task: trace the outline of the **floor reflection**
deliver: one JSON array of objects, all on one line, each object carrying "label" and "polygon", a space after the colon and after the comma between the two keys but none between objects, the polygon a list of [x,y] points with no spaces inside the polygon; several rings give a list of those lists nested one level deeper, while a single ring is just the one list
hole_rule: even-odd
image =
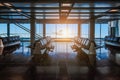
[{"label": "floor reflection", "polygon": [[47,54],[49,53],[45,53],[43,54],[35,54],[32,58],[32,63],[40,66],[49,66],[51,61],[51,59],[49,55]]},{"label": "floor reflection", "polygon": [[99,60],[102,60],[110,58],[109,57],[109,51],[107,49],[103,48],[100,48],[96,50],[97,56],[95,57]]},{"label": "floor reflection", "polygon": [[120,65],[120,50],[115,48],[108,47],[110,56],[109,59],[114,63],[118,65]]},{"label": "floor reflection", "polygon": [[[53,52],[51,52],[43,54],[36,55],[32,58],[31,59],[30,53],[30,49],[27,47],[29,43],[22,43],[22,44],[18,50],[18,47],[15,51],[9,50],[12,51],[8,54],[4,56],[0,56],[0,70],[1,68],[0,75],[0,80],[111,80],[109,79],[116,80],[120,80],[120,66],[119,68],[120,62],[120,51],[112,48],[106,48],[102,47],[102,48],[96,50],[96,67],[92,68],[89,68],[89,60],[86,56],[85,54],[84,54],[73,52],[70,46],[72,45],[72,42],[54,42],[54,44],[55,48]],[[2,52],[8,52],[7,50],[6,50]],[[0,50],[2,51],[2,49]]]}]

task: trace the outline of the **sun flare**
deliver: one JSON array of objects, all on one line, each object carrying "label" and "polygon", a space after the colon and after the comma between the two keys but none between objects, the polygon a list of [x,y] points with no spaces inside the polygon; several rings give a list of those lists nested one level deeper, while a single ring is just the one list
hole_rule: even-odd
[{"label": "sun flare", "polygon": [[70,38],[75,35],[72,33],[74,33],[74,29],[72,32],[72,28],[67,25],[63,24],[65,25],[62,24],[58,26],[57,29],[58,29],[56,33],[57,34],[57,38]]},{"label": "sun flare", "polygon": [[65,30],[62,31],[62,36],[65,37],[69,36],[68,35],[68,32]]}]

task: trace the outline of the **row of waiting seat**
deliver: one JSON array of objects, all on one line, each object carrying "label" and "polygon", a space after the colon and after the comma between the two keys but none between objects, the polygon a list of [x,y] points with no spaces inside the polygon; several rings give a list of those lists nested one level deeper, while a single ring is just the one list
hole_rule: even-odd
[{"label": "row of waiting seat", "polygon": [[82,48],[89,49],[90,47],[90,43],[93,42],[95,44],[94,42],[89,40],[90,39],[84,38],[80,38],[76,37],[73,41],[74,43],[75,44],[70,47],[74,50],[75,49],[76,50]]},{"label": "row of waiting seat", "polygon": [[53,51],[54,47],[52,44],[52,40],[51,37],[47,36],[47,37],[40,38],[39,40],[35,41],[35,42],[32,49],[33,49],[33,53],[32,57],[31,57],[33,62],[39,64],[40,66],[41,60],[43,62],[45,61],[43,61],[45,57],[43,56],[46,55],[51,51]]},{"label": "row of waiting seat", "polygon": [[0,55],[5,55],[11,53],[20,47],[20,37],[18,36],[12,36],[8,37],[0,37]]},{"label": "row of waiting seat", "polygon": [[74,37],[73,43],[74,43],[71,47],[72,49],[78,53],[80,53],[82,55],[86,56],[86,59],[84,60],[89,60],[89,62],[90,66],[94,67],[96,60],[96,45],[94,41],[90,41],[90,40],[86,38],[82,38],[76,37],[75,39]]},{"label": "row of waiting seat", "polygon": [[20,37],[18,36],[12,36],[8,37],[0,37],[1,42],[0,45],[2,46],[3,44],[4,47],[8,47],[18,45],[20,45]]},{"label": "row of waiting seat", "polygon": [[33,48],[34,52],[34,54],[39,53],[37,54],[41,53],[43,52],[39,52],[43,50],[48,51],[53,51],[54,47],[52,44],[52,40],[51,37],[47,36],[47,37],[40,38],[39,40],[35,41]]},{"label": "row of waiting seat", "polygon": [[120,47],[120,37],[107,36],[105,36],[104,41],[105,39],[105,44],[111,46]]}]

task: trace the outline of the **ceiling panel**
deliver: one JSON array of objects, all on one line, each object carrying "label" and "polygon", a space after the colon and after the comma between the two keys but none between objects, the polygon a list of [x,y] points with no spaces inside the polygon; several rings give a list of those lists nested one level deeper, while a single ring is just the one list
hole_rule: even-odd
[{"label": "ceiling panel", "polygon": [[[61,19],[61,15],[63,15],[64,18],[69,19],[80,19],[80,20],[84,19],[88,19],[88,20],[90,19],[90,15],[94,15],[94,16],[96,20],[99,19],[108,20],[112,18],[116,19],[120,18],[119,13],[120,15],[120,3],[118,0],[117,2],[113,1],[107,1],[95,0],[92,2],[89,0],[82,0],[84,1],[78,0],[70,0],[73,2],[66,2],[62,1],[64,2],[59,1],[59,2],[54,0],[50,1],[46,0],[41,0],[37,2],[34,2],[34,4],[32,4],[28,1],[29,2],[22,2],[18,3],[17,0],[15,3],[15,1],[11,3],[6,3],[10,5],[5,5],[4,2],[0,3],[4,5],[0,5],[0,17],[2,17],[12,19],[18,19],[22,21],[24,19],[29,20],[31,17],[31,15],[34,15],[36,19],[52,19],[50,20],[59,19],[59,20]],[[64,6],[61,4],[71,4],[68,6]]]}]

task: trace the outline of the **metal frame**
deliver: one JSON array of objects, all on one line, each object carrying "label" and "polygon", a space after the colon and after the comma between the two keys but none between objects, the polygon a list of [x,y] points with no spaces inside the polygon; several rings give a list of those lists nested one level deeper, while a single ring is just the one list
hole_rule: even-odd
[{"label": "metal frame", "polygon": [[[120,1],[118,0],[100,0],[33,0],[35,1],[29,0],[16,0],[18,1],[10,0],[1,0],[0,3],[0,4],[9,3],[13,6],[9,6],[3,5],[5,6],[0,6],[0,23],[4,22],[8,23],[9,22],[13,22],[10,20],[16,20],[20,22],[20,23],[24,22],[25,23],[30,23],[29,19],[30,19],[33,12],[36,15],[34,16],[36,21],[36,22],[43,23],[61,23],[61,21],[69,23],[79,23],[79,21],[82,21],[82,23],[86,23],[90,21],[90,15],[92,12],[95,16],[93,17],[95,18],[97,23],[101,23],[101,20],[104,23],[109,21],[112,20],[116,20],[120,19],[120,5],[117,4],[120,3]],[[22,6],[19,5],[19,6],[20,7],[13,5],[17,3],[20,4],[25,3],[29,4],[33,3],[36,4],[36,3],[41,5],[45,4],[54,3],[60,4],[58,6],[48,7],[43,7],[36,6],[38,7],[32,6],[34,7],[28,6],[30,7]],[[102,5],[102,3],[106,3],[112,5],[112,6],[103,7],[98,6],[98,7],[93,6],[85,7],[80,7],[82,6],[75,7],[74,4],[77,3],[81,3],[79,4],[85,3],[90,4],[94,3],[98,3],[99,1]],[[68,7],[61,6],[62,3],[69,3],[72,5]],[[60,11],[65,9],[69,10],[67,11],[69,12],[65,12],[66,15],[62,15],[63,12]],[[117,9],[119,11],[115,12],[111,12],[109,11],[113,9]],[[19,9],[22,11],[12,11],[9,9],[15,9],[15,10]],[[51,10],[51,11],[52,12],[48,12],[47,10]],[[52,10],[58,10],[57,12],[53,11]],[[82,11],[80,10],[89,10],[87,11]],[[39,10],[41,10],[44,12],[39,11]],[[77,12],[75,11],[72,10],[77,10]],[[101,11],[101,10],[105,10],[106,11]],[[116,5],[117,6],[113,6],[114,5],[112,4]],[[36,10],[38,10],[38,11],[37,13]],[[100,11],[95,11],[98,10]],[[109,18],[104,18],[107,17]],[[31,11],[32,9],[32,13]]]}]

